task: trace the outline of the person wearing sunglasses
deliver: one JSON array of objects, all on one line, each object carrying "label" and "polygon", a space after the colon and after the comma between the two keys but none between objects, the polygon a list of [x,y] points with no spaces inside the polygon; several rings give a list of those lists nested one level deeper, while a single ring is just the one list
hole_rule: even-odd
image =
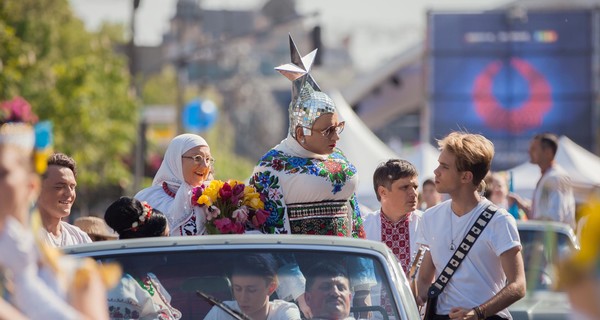
[{"label": "person wearing sunglasses", "polygon": [[[264,199],[266,210],[271,212],[262,232],[274,234],[304,234],[327,235],[346,237],[366,238],[359,209],[355,194],[358,184],[357,170],[336,146],[343,131],[345,123],[340,119],[333,100],[321,90],[309,72],[315,51],[301,58],[293,41],[290,37],[292,63],[275,68],[292,82],[292,100],[289,107],[289,129],[287,137],[262,157],[253,171],[250,182],[261,194]],[[277,289],[279,297],[297,300],[305,316],[310,317],[308,309],[303,304],[304,278],[298,275],[298,284],[281,286]],[[363,282],[372,281],[366,277]],[[284,288],[294,288],[284,292]],[[353,281],[354,285],[362,281]]]},{"label": "person wearing sunglasses", "polygon": [[152,186],[138,192],[134,197],[141,201],[145,201],[150,205],[164,213],[168,220],[170,229],[170,235],[176,236],[180,235],[187,236],[204,234],[205,229],[204,224],[206,220],[205,215],[199,206],[192,206],[192,198],[193,188],[201,186],[206,180],[211,180],[214,162],[208,143],[200,135],[190,134],[183,134],[176,137],[170,142],[160,167],[153,180]]}]

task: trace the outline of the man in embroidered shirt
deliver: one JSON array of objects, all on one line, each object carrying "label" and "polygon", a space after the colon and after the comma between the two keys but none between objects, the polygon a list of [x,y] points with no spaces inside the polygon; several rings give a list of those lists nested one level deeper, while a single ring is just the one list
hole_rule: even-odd
[{"label": "man in embroidered shirt", "polygon": [[[373,185],[378,200],[381,204],[381,209],[365,215],[364,226],[367,239],[385,243],[394,253],[406,274],[409,272],[411,261],[418,249],[416,243],[417,228],[423,212],[416,210],[418,199],[418,175],[416,167],[407,160],[391,159],[378,166],[373,175]],[[372,300],[376,305],[378,301],[387,311],[391,313],[391,304],[387,292],[378,285],[371,290]]]},{"label": "man in embroidered shirt", "polygon": [[418,276],[417,289],[417,304],[422,305],[427,299],[428,289],[432,283],[443,271],[452,276],[437,299],[436,310],[437,319],[512,319],[507,307],[525,296],[525,276],[519,236],[514,218],[504,209],[499,209],[491,218],[470,249],[464,257],[464,248],[458,249],[458,258],[465,257],[454,272],[446,266],[471,228],[491,202],[481,196],[477,190],[483,190],[481,183],[489,170],[494,153],[494,145],[482,135],[453,132],[438,142],[441,152],[438,160],[439,166],[434,170],[436,189],[441,193],[449,193],[450,199],[428,210],[420,221],[417,243],[429,246],[429,251],[425,253]]},{"label": "man in embroidered shirt", "polygon": [[54,153],[48,160],[48,165],[47,170],[44,174],[39,198],[37,203],[44,229],[44,239],[50,246],[59,247],[92,242],[89,236],[79,228],[61,220],[70,215],[72,206],[76,198],[76,164],[74,160],[66,155],[61,153]]},{"label": "man in embroidered shirt", "polygon": [[381,204],[381,209],[365,215],[364,226],[367,239],[384,242],[394,253],[400,262],[405,273],[407,273],[410,266],[411,259],[417,251],[415,242],[418,223],[422,215],[421,211],[416,210],[418,194],[418,173],[413,164],[405,160],[391,159],[378,166],[373,175],[373,183],[376,195]]}]

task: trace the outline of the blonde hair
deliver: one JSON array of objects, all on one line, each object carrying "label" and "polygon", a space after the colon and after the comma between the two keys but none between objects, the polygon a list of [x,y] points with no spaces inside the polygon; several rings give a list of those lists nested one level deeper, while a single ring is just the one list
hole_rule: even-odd
[{"label": "blonde hair", "polygon": [[484,178],[490,169],[492,160],[494,155],[494,147],[492,142],[483,136],[478,134],[472,134],[460,132],[452,132],[442,140],[438,140],[438,146],[441,151],[446,150],[455,155],[456,159],[456,167],[458,171],[470,171],[473,175],[473,185],[480,187]]}]

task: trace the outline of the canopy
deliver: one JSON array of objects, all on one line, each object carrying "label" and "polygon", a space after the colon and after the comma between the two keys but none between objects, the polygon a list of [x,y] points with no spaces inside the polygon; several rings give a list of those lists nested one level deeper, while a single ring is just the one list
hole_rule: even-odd
[{"label": "canopy", "polygon": [[[565,136],[561,136],[559,140],[559,144],[555,160],[569,175],[573,183],[575,193],[578,202],[586,200],[588,194],[596,188],[600,188],[600,158],[577,144]],[[514,192],[520,195],[528,198],[532,198],[535,187],[541,176],[540,168],[536,165],[527,162],[506,171],[513,173],[513,182]]]}]

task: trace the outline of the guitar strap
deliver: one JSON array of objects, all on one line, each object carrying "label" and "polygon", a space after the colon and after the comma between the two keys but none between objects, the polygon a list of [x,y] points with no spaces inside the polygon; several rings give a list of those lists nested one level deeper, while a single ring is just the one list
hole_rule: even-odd
[{"label": "guitar strap", "polygon": [[437,297],[441,294],[445,287],[468,253],[478,238],[490,221],[498,209],[495,205],[491,204],[482,211],[482,212],[471,227],[469,231],[464,238],[434,283],[430,287],[428,290],[427,310],[424,319],[429,319],[434,316],[437,302]]}]

